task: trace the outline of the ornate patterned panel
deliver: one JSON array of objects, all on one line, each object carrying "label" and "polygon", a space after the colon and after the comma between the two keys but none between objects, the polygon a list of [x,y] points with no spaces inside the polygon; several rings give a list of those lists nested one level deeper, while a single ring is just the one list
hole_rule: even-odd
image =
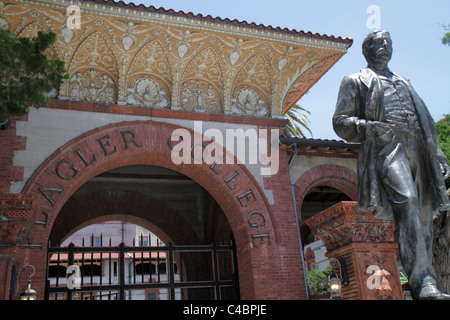
[{"label": "ornate patterned panel", "polygon": [[330,53],[329,51],[316,49],[317,50],[308,50],[302,49],[303,53],[298,56],[295,64],[296,68],[292,68],[286,72],[284,79],[277,91],[284,107],[283,113],[287,112],[290,107],[298,100],[298,92],[307,92],[309,88],[313,86],[318,79],[317,75],[325,73],[340,57],[340,55],[335,53]]},{"label": "ornate patterned panel", "polygon": [[272,92],[271,75],[269,62],[260,54],[257,54],[248,61],[241,69],[235,79],[232,92],[231,103],[232,113],[253,116],[270,116],[270,97]]},{"label": "ornate patterned panel", "polygon": [[170,63],[167,56],[165,46],[158,40],[156,39],[151,41],[140,49],[133,59],[130,68],[128,72],[128,77],[132,76],[136,74],[144,73],[153,74],[159,74],[169,82],[171,81]]},{"label": "ornate patterned panel", "polygon": [[220,60],[214,50],[210,46],[200,52],[190,61],[183,74],[181,82],[180,95],[180,105],[183,109],[192,111],[222,112],[223,108],[223,99],[222,97],[224,88],[223,83],[223,73],[221,69]]},{"label": "ornate patterned panel", "polygon": [[153,40],[141,48],[133,58],[126,80],[126,95],[125,100],[128,104],[148,107],[163,108],[170,107],[172,80],[170,65],[165,46],[158,40]]},{"label": "ornate patterned panel", "polygon": [[79,68],[93,67],[113,74],[117,74],[117,64],[114,52],[111,48],[111,45],[100,32],[94,32],[83,41],[76,51],[71,61],[70,70],[75,70]]},{"label": "ornate patterned panel", "polygon": [[94,32],[83,41],[76,51],[71,61],[69,69],[70,76],[69,83],[69,95],[71,99],[82,101],[87,101],[107,103],[115,103],[117,100],[117,91],[118,68],[115,56],[110,44],[100,32]]},{"label": "ornate patterned panel", "polygon": [[73,75],[71,76],[69,84],[70,90],[70,98],[75,100],[82,101],[109,103],[116,103],[117,89],[113,79],[106,73],[95,69],[85,69],[87,70],[78,71]]},{"label": "ornate patterned panel", "polygon": [[181,93],[181,108],[185,110],[205,112],[211,112],[215,113],[222,112],[222,99],[220,94],[218,90],[212,85],[209,82],[195,79],[196,80],[189,80],[183,83]]}]

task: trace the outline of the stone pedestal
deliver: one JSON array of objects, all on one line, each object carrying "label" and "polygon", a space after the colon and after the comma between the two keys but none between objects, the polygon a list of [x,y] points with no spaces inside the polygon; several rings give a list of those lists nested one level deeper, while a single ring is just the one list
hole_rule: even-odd
[{"label": "stone pedestal", "polygon": [[403,296],[397,264],[397,250],[398,246],[394,236],[395,225],[393,220],[376,219],[371,212],[362,212],[357,209],[357,203],[344,201],[337,204],[327,209],[305,221],[314,236],[323,241],[328,252],[326,256],[340,260],[344,258],[346,266],[349,282],[343,289],[344,300],[403,300]]}]

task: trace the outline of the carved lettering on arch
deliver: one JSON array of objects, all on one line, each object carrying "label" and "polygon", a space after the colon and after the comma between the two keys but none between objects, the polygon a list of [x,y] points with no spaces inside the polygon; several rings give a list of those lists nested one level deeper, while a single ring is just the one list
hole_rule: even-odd
[{"label": "carved lettering on arch", "polygon": [[54,206],[55,202],[55,201],[53,198],[55,193],[62,193],[63,189],[57,188],[51,188],[41,187],[43,188],[38,188],[38,189],[43,196],[49,201],[52,206]]},{"label": "carved lettering on arch", "polygon": [[47,225],[49,214],[44,211],[42,211],[41,214],[44,215],[44,219],[43,221],[41,220],[37,220],[36,219],[35,224],[42,225],[45,227],[47,226]]}]

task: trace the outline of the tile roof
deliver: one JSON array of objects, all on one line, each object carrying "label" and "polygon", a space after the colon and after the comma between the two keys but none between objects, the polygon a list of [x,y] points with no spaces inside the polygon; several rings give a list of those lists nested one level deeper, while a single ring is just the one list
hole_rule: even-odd
[{"label": "tile roof", "polygon": [[334,41],[338,42],[347,43],[349,47],[353,44],[353,39],[348,37],[344,38],[340,37],[341,36],[336,37],[332,35],[329,36],[325,34],[321,35],[318,33],[306,32],[302,30],[298,31],[294,29],[291,30],[287,28],[275,27],[270,25],[266,26],[262,24],[257,24],[253,22],[250,23],[246,21],[239,21],[236,19],[232,20],[228,18],[213,17],[210,15],[194,14],[191,12],[186,13],[182,11],[176,11],[172,9],[158,8],[151,6],[146,7],[144,4],[137,5],[132,2],[127,3],[123,1],[105,0],[82,0],[88,2],[107,5],[112,5],[125,8],[145,11],[155,13],[180,16],[188,18],[196,19],[213,22],[231,24],[238,26],[285,33],[322,40]]},{"label": "tile roof", "polygon": [[298,146],[306,146],[315,148],[322,147],[335,148],[339,148],[349,150],[359,150],[361,143],[354,143],[341,140],[320,139],[306,138],[284,137],[280,137],[280,143],[286,145],[291,145],[295,144]]}]

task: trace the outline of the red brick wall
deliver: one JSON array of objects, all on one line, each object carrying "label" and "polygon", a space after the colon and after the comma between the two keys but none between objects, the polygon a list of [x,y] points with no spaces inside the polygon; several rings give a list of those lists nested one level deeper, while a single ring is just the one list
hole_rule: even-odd
[{"label": "red brick wall", "polygon": [[11,281],[11,272],[12,264],[13,260],[11,256],[7,255],[0,254],[0,286],[6,285],[4,290],[1,290],[4,288],[0,288],[0,300],[8,300],[9,298],[9,285]]},{"label": "red brick wall", "polygon": [[17,136],[16,131],[17,121],[26,121],[29,116],[24,116],[22,117],[12,117],[10,120],[10,127],[6,130],[0,130],[0,193],[9,193],[11,182],[23,180],[23,167],[19,167],[13,166],[14,151],[25,150],[26,146],[26,137],[21,136]]}]

